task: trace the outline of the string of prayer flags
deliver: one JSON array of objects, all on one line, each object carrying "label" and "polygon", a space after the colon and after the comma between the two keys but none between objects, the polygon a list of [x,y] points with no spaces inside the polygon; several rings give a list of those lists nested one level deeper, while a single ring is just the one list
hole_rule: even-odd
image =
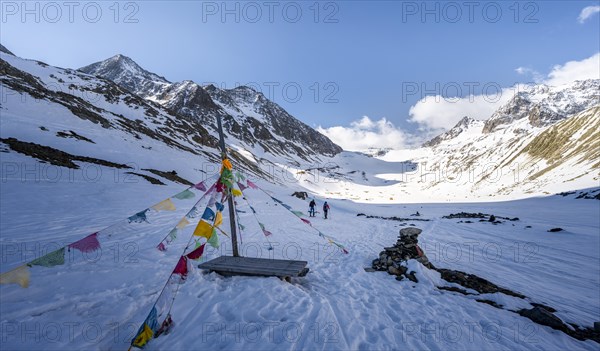
[{"label": "string of prayer flags", "polygon": [[330,237],[326,235],[319,231],[318,235],[326,239],[327,239],[330,244],[334,244],[335,245],[339,248],[346,254],[348,254],[349,253],[346,248],[342,245],[336,242]]},{"label": "string of prayer flags", "polygon": [[135,215],[128,217],[129,224],[130,223],[142,223],[144,222],[149,223],[147,220],[146,214],[149,210],[150,209],[146,209],[142,211],[135,214]]},{"label": "string of prayer flags", "polygon": [[186,255],[187,258],[189,259],[196,260],[200,259],[204,252],[205,244],[203,244],[199,246],[194,250]]},{"label": "string of prayer flags", "polygon": [[138,331],[132,343],[132,345],[137,347],[142,348],[146,345],[148,341],[152,339],[155,333],[158,329],[157,312],[156,307],[153,307],[143,324]]},{"label": "string of prayer flags", "polygon": [[29,265],[22,265],[10,271],[0,274],[0,284],[14,284],[12,283],[19,284],[23,288],[27,288],[29,285],[30,276]]},{"label": "string of prayer flags", "polygon": [[190,199],[195,197],[195,194],[191,191],[188,189],[185,190],[179,193],[174,196],[173,197],[180,200],[185,200]]},{"label": "string of prayer flags", "polygon": [[[166,251],[168,245],[170,244],[177,238],[178,230],[181,230],[190,224],[190,220],[198,217],[200,213],[198,209],[199,203],[208,195],[214,192],[215,184],[212,184],[208,189],[200,198],[188,212],[172,230],[163,238],[161,242],[157,247],[160,251]],[[214,199],[217,193],[214,193],[209,199]],[[210,215],[210,211],[209,213],[202,213],[203,215],[208,216]]]},{"label": "string of prayer flags", "polygon": [[176,209],[175,204],[171,201],[170,197],[169,199],[164,200],[157,204],[151,207],[153,209],[157,211],[175,211]]},{"label": "string of prayer flags", "polygon": [[[289,211],[301,219],[303,223],[304,223],[312,227],[312,223],[308,220],[301,217],[304,216],[304,212],[294,210],[289,206],[284,203],[280,200],[274,197],[265,191],[254,184],[253,185],[264,193],[276,202],[280,204]],[[328,242],[337,246],[346,254],[348,254],[348,252],[344,246],[338,243],[328,236],[319,231],[317,232],[320,234],[318,235],[330,241]],[[251,186],[251,182],[248,180],[247,182],[249,186]]]},{"label": "string of prayer flags", "polygon": [[72,249],[76,249],[84,253],[88,253],[96,251],[100,248],[100,243],[97,238],[98,232],[91,234],[84,238],[78,241],[68,245],[69,250]]},{"label": "string of prayer flags", "polygon": [[64,256],[65,250],[64,246],[62,248],[47,254],[32,261],[27,264],[30,266],[36,265],[38,266],[51,267],[59,265],[63,265],[65,262]]},{"label": "string of prayer flags", "polygon": [[207,221],[211,221],[215,219],[215,213],[211,208],[207,207],[206,208],[201,218]]},{"label": "string of prayer flags", "polygon": [[204,181],[201,182],[194,185],[194,187],[195,189],[206,192],[207,190],[205,186]]}]

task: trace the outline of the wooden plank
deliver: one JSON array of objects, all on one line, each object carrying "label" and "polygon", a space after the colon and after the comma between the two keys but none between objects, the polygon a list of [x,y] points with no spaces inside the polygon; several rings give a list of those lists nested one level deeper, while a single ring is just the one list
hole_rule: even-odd
[{"label": "wooden plank", "polygon": [[199,268],[217,272],[224,275],[243,275],[287,277],[294,276],[305,275],[307,271],[306,267],[307,261],[280,260],[257,258],[224,256],[220,256],[210,261],[200,264]]},{"label": "wooden plank", "polygon": [[300,272],[306,266],[286,267],[262,267],[250,265],[246,265],[216,264],[212,264],[208,265],[200,265],[199,268],[214,269],[219,269],[236,270],[245,271],[268,272],[288,274],[292,274]]}]

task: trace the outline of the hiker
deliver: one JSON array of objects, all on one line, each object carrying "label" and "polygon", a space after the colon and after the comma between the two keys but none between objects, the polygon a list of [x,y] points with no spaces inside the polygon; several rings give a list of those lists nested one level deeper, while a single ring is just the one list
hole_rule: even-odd
[{"label": "hiker", "polygon": [[330,207],[326,201],[323,206],[324,216],[325,220],[326,219],[328,218],[328,214]]},{"label": "hiker", "polygon": [[315,217],[315,211],[316,203],[314,199],[313,198],[309,204],[309,216],[311,217]]}]

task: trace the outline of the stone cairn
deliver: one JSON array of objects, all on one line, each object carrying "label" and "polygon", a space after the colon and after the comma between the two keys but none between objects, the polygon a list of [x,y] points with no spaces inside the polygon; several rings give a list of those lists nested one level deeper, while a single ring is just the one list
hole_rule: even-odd
[{"label": "stone cairn", "polygon": [[386,247],[380,254],[378,259],[373,260],[372,265],[372,269],[378,271],[387,271],[390,275],[395,275],[397,280],[401,280],[405,277],[412,281],[417,282],[414,272],[407,272],[407,268],[400,263],[413,259],[421,263],[426,267],[430,269],[434,268],[418,245],[418,236],[423,230],[412,227],[400,229],[399,237],[395,245],[391,247]]}]

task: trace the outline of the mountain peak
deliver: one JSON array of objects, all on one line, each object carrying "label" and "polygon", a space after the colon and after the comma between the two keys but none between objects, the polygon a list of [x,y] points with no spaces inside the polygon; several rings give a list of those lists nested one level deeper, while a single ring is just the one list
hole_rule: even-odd
[{"label": "mountain peak", "polygon": [[457,138],[459,135],[463,134],[468,131],[474,131],[474,133],[480,133],[484,123],[483,121],[477,120],[468,116],[464,116],[454,127],[423,144],[424,147],[433,147],[438,145],[445,141]]},{"label": "mountain peak", "polygon": [[486,122],[483,132],[490,133],[507,127],[514,121],[527,118],[531,127],[545,127],[598,104],[600,97],[600,79],[587,79],[557,86],[550,86],[542,84],[528,87],[525,91],[520,91],[504,105],[499,108]]},{"label": "mountain peak", "polygon": [[97,62],[79,69],[79,71],[89,74],[103,77],[110,80],[143,97],[148,97],[156,94],[166,85],[171,83],[163,77],[144,69],[132,59],[122,54],[118,54],[103,61]]},{"label": "mountain peak", "polygon": [[0,45],[0,52],[3,52],[10,55],[15,56],[15,55],[4,46],[1,43]]}]

